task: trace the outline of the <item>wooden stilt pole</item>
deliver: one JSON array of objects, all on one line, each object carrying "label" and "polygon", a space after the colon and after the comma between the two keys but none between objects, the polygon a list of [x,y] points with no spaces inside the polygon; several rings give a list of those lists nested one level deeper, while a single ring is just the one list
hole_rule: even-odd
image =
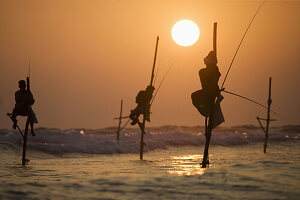
[{"label": "wooden stilt pole", "polygon": [[201,164],[203,168],[205,168],[207,163],[208,157],[208,151],[210,139],[210,137],[208,133],[209,132],[208,129],[208,117],[205,117],[205,137],[206,139],[204,151],[202,163]]},{"label": "wooden stilt pole", "polygon": [[121,100],[120,112],[119,123],[117,133],[117,139],[116,137],[117,141],[119,141],[121,128],[122,118],[123,103],[123,100]]},{"label": "wooden stilt pole", "polygon": [[144,143],[145,127],[145,123],[146,119],[145,121],[145,116],[143,116],[143,121],[141,124],[139,121],[139,126],[141,130],[141,134],[140,149],[140,159],[143,160]]},{"label": "wooden stilt pole", "polygon": [[[214,105],[212,105],[211,111],[211,115],[208,117],[206,117],[205,122],[206,131],[205,134],[206,139],[204,153],[203,159],[201,164],[202,168],[205,168],[210,164],[209,159],[209,152],[208,154],[209,147],[212,131],[213,120],[214,114]],[[208,120],[208,124],[207,126],[207,122]]]},{"label": "wooden stilt pole", "polygon": [[270,76],[269,81],[269,89],[268,104],[268,109],[267,116],[266,125],[265,134],[264,149],[264,153],[266,153],[267,144],[268,138],[269,137],[268,134],[269,129],[270,117],[270,109],[272,101],[271,98],[271,82],[272,78]]},{"label": "wooden stilt pole", "polygon": [[23,147],[22,160],[22,164],[23,166],[27,164],[29,160],[27,158],[26,160],[26,155],[27,139],[28,132],[29,126],[30,121],[29,123],[29,117],[27,117],[25,128],[25,130],[23,140]]},{"label": "wooden stilt pole", "polygon": [[215,53],[217,57],[217,22],[214,23],[213,36],[213,50]]},{"label": "wooden stilt pole", "polygon": [[[206,140],[205,145],[203,158],[202,163],[202,168],[206,168],[209,163],[209,153],[208,153],[211,136],[213,123],[214,113],[214,103],[213,103],[210,108],[211,112],[208,118],[206,116],[205,121],[205,134]],[[217,24],[215,21],[213,31],[213,50],[217,56]],[[207,122],[208,120],[208,124],[207,126]],[[212,100],[215,101],[215,100],[216,99]]]},{"label": "wooden stilt pole", "polygon": [[[143,160],[143,153],[145,142],[144,144],[145,127],[146,121],[144,113],[143,116],[143,122],[138,122],[138,124],[141,130],[141,134],[140,149],[140,159]],[[159,36],[157,36],[156,41],[155,51],[153,64],[151,76],[150,82],[150,86],[153,86],[154,73],[155,69],[157,54],[159,40]],[[149,113],[150,111],[150,106],[151,106],[149,103],[148,107],[149,105]],[[150,116],[150,113],[149,114]]]},{"label": "wooden stilt pole", "polygon": [[[268,105],[267,117],[266,119],[258,117],[257,118],[258,121],[260,126],[265,134],[264,147],[264,153],[266,153],[268,138],[269,137],[268,133],[269,129],[269,125],[270,121],[276,121],[276,119],[270,119],[271,103],[272,103],[271,94],[271,82],[272,78],[270,76],[269,81],[269,90],[268,103],[267,101]],[[261,122],[261,120],[267,121],[266,122],[266,128],[264,128]]]}]

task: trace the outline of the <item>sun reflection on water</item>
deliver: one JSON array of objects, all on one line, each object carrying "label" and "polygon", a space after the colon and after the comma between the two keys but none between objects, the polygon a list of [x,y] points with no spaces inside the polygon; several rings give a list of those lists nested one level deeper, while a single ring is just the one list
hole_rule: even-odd
[{"label": "sun reflection on water", "polygon": [[199,175],[203,175],[206,169],[207,168],[201,168],[200,161],[202,160],[203,156],[204,155],[184,155],[182,156],[175,156],[169,157],[169,162],[166,164],[165,162],[165,167],[169,168],[167,170],[167,172],[170,174],[175,174],[179,176],[184,176]]}]

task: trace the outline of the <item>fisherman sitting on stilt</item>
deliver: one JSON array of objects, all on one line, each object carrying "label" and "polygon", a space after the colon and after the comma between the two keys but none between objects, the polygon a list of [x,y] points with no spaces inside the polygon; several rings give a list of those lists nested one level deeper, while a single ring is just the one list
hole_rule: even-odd
[{"label": "fisherman sitting on stilt", "polygon": [[208,117],[212,114],[213,105],[214,105],[216,97],[219,95],[219,89],[218,82],[221,75],[219,71],[219,69],[217,65],[217,59],[215,54],[213,50],[204,58],[204,62],[206,66],[206,68],[202,68],[199,72],[200,81],[202,86],[202,90],[199,90],[191,94],[193,104],[203,116]]},{"label": "fisherman sitting on stilt", "polygon": [[16,129],[17,125],[17,121],[16,117],[20,115],[21,116],[28,116],[28,118],[31,128],[31,133],[34,137],[35,136],[33,128],[33,126],[35,115],[31,107],[34,103],[35,101],[32,94],[30,90],[26,90],[26,85],[25,80],[20,80],[19,82],[19,86],[20,90],[16,91],[15,95],[15,99],[16,103],[12,113],[11,116],[12,121],[13,119],[13,128]]},{"label": "fisherman sitting on stilt", "polygon": [[145,117],[145,120],[149,122],[150,122],[150,103],[153,96],[154,87],[149,85],[150,86],[147,86],[146,90],[141,90],[136,97],[136,100],[137,106],[135,109],[131,110],[131,112],[129,116],[131,120],[132,120],[131,125],[136,125],[134,124],[139,123],[139,117],[142,113]]},{"label": "fisherman sitting on stilt", "polygon": [[214,51],[212,51],[204,58],[204,62],[206,66],[206,68],[201,69],[199,72],[200,82],[201,82],[203,94],[206,98],[206,104],[207,112],[207,116],[211,115],[212,113],[213,106],[216,98],[219,93],[219,89],[218,82],[221,75],[219,71],[219,69],[217,65],[217,59]]},{"label": "fisherman sitting on stilt", "polygon": [[220,103],[223,98],[220,94],[220,90],[218,84],[219,79],[221,75],[218,68],[216,55],[214,51],[212,51],[204,58],[204,62],[206,66],[206,68],[201,69],[199,72],[200,81],[202,86],[202,90],[199,90],[191,94],[193,104],[197,109],[205,118],[205,131],[206,143],[205,147],[203,160],[202,165],[204,167],[209,164],[208,155],[208,150],[212,129],[224,122],[224,117],[221,110]]}]

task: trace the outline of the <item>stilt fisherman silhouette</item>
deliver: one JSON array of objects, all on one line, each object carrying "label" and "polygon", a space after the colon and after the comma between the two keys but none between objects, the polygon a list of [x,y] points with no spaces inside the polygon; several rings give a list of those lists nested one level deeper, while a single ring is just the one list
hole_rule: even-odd
[{"label": "stilt fisherman silhouette", "polygon": [[204,113],[203,115],[208,117],[212,114],[213,110],[213,106],[215,102],[215,99],[219,93],[219,89],[218,82],[221,75],[219,71],[219,69],[217,65],[217,60],[216,55],[214,51],[210,51],[208,55],[204,58],[204,62],[206,66],[206,68],[204,68],[200,69],[199,74],[203,95],[206,98],[202,99],[204,100],[204,104],[202,105]]},{"label": "stilt fisherman silhouette", "polygon": [[224,122],[224,118],[220,106],[220,102],[224,99],[220,94],[220,90],[218,84],[219,79],[221,75],[218,68],[217,63],[217,59],[215,51],[211,51],[204,59],[204,62],[207,68],[200,69],[199,73],[200,81],[202,86],[202,90],[198,90],[191,95],[193,105],[195,106],[202,116],[203,115],[205,118],[205,131],[206,143],[205,147],[203,160],[202,167],[206,167],[207,164],[209,164],[208,155],[208,150],[212,129]]},{"label": "stilt fisherman silhouette", "polygon": [[134,124],[139,123],[139,117],[141,114],[145,116],[145,120],[149,122],[150,122],[150,103],[153,96],[153,92],[155,88],[153,86],[149,85],[150,86],[147,86],[146,90],[140,90],[136,97],[136,101],[137,105],[135,109],[131,110],[131,112],[129,116],[131,120],[132,120],[131,125],[136,125]]},{"label": "stilt fisherman silhouette", "polygon": [[[17,83],[19,83],[19,90],[15,92],[15,106],[11,115],[11,118],[13,122],[13,128],[16,129],[17,125],[17,121],[16,117],[19,116],[28,116],[29,123],[31,127],[31,133],[34,137],[35,136],[33,128],[33,125],[35,121],[36,120],[35,115],[31,107],[34,103],[35,101],[31,92],[30,89],[29,89],[26,90],[26,84],[25,80],[21,80]],[[28,89],[29,87],[30,86],[27,86]]]}]

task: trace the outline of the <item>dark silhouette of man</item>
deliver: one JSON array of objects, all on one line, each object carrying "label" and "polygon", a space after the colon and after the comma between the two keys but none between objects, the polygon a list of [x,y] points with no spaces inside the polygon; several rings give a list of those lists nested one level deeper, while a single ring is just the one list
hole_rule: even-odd
[{"label": "dark silhouette of man", "polygon": [[219,93],[219,89],[218,82],[221,75],[218,68],[217,63],[218,62],[214,51],[210,51],[208,55],[204,58],[204,62],[206,66],[206,68],[201,69],[199,72],[200,81],[202,86],[203,95],[206,99],[205,103],[208,110],[208,115],[211,115],[213,111],[213,106],[215,102],[215,100]]},{"label": "dark silhouette of man", "polygon": [[139,117],[142,113],[145,117],[145,121],[146,120],[150,122],[150,103],[153,96],[154,87],[149,85],[150,86],[147,86],[146,90],[141,90],[136,97],[136,100],[137,106],[135,109],[131,110],[131,112],[129,116],[131,120],[132,120],[131,125],[136,125],[134,124],[139,123]]},{"label": "dark silhouette of man", "polygon": [[224,97],[220,94],[220,90],[218,84],[219,79],[221,75],[217,66],[217,60],[215,52],[211,51],[204,59],[204,61],[206,68],[201,69],[199,72],[200,81],[203,89],[193,92],[191,95],[193,105],[196,107],[200,114],[209,119],[209,130],[216,127],[225,121],[220,105],[220,104]]},{"label": "dark silhouette of man", "polygon": [[[217,66],[217,60],[215,51],[210,51],[208,55],[204,58],[204,62],[206,66],[206,68],[201,69],[199,72],[200,81],[203,89],[199,91],[201,92],[196,92],[192,94],[192,99],[198,94],[200,98],[199,102],[201,106],[197,107],[200,113],[205,116],[205,135],[206,139],[203,158],[202,167],[206,167],[207,163],[209,165],[208,152],[212,129],[217,126],[221,123],[225,121],[220,107],[220,103],[223,98],[220,94],[220,90],[218,84],[219,79],[221,75]],[[208,124],[206,123],[208,118]],[[215,101],[217,97],[217,102]]]},{"label": "dark silhouette of man", "polygon": [[26,90],[26,85],[25,80],[20,80],[19,82],[19,86],[20,90],[16,91],[15,94],[15,99],[16,103],[11,116],[14,123],[13,126],[13,127],[15,130],[17,125],[17,121],[16,117],[20,115],[21,116],[28,116],[29,121],[31,128],[31,132],[33,136],[35,135],[34,132],[33,128],[34,116],[31,106],[32,105],[33,105],[35,101],[31,92],[32,91]]}]

